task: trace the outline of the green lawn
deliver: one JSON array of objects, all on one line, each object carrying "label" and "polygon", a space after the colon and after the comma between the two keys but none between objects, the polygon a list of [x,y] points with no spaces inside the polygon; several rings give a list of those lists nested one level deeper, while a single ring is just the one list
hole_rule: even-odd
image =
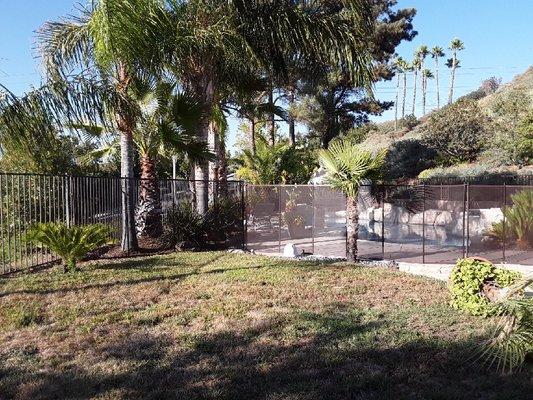
[{"label": "green lawn", "polygon": [[529,396],[532,382],[527,372],[513,377],[500,377],[476,361],[473,350],[483,337],[490,322],[461,314],[448,307],[446,289],[443,284],[385,269],[371,269],[339,264],[324,264],[283,261],[264,257],[216,253],[184,253],[123,261],[108,261],[82,265],[80,272],[65,275],[57,269],[0,279],[0,399],[80,398],[117,399],[143,398],[212,399],[380,399],[415,398],[524,399]]}]

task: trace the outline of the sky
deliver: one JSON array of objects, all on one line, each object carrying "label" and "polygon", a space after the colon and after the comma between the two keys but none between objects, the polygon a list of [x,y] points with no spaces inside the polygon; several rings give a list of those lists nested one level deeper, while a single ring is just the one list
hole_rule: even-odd
[{"label": "sky", "polygon": [[[415,49],[422,44],[432,47],[438,45],[446,49],[451,39],[458,37],[465,43],[465,50],[460,53],[461,66],[456,75],[456,97],[476,89],[484,79],[492,76],[501,77],[503,82],[507,82],[533,64],[533,0],[399,0],[397,7],[418,9],[413,25],[419,34],[410,42],[402,43],[397,49],[398,54],[409,61]],[[41,79],[41,70],[35,49],[35,32],[46,20],[53,20],[74,13],[77,0],[0,0],[0,82],[16,94],[22,94],[33,86],[39,86]],[[395,96],[395,81],[379,83],[375,88],[375,96],[381,100],[393,100]],[[441,101],[447,99],[449,76],[449,70],[443,66],[440,73]],[[428,86],[428,110],[436,106],[435,83],[433,79]],[[237,119],[231,118],[228,148],[232,149],[239,123]],[[391,110],[373,119],[377,121],[392,119],[395,111]],[[411,96],[408,94],[407,110],[411,110]],[[408,77],[408,93],[412,87],[412,78]],[[416,113],[421,114],[420,95]],[[433,68],[432,59],[427,59],[428,66]]]}]

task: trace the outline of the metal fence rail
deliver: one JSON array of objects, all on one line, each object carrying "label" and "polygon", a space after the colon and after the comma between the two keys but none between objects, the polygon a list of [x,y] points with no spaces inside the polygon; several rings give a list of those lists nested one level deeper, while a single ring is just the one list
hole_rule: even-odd
[{"label": "metal fence rail", "polygon": [[[533,192],[533,185],[472,185],[468,184],[446,185],[421,185],[382,185],[364,186],[360,189],[358,202],[359,220],[359,232],[358,251],[360,258],[377,259],[389,259],[418,263],[452,264],[459,258],[473,255],[485,257],[494,261],[514,264],[533,265],[533,237],[528,237],[518,240],[504,211],[514,206],[512,197],[520,192]],[[327,256],[346,257],[345,197],[326,186],[292,185],[247,185],[247,248],[269,254],[281,254],[286,244],[295,244],[299,251]],[[490,233],[500,224],[500,238]],[[528,234],[533,236],[533,228]]]},{"label": "metal fence rail", "polygon": [[[106,225],[111,228],[113,240],[120,241],[122,226],[122,209],[121,196],[123,178],[115,177],[71,176],[60,176],[29,174],[0,173],[0,274],[42,265],[55,261],[58,258],[47,249],[38,248],[24,239],[26,229],[32,224],[44,222],[60,222],[72,225],[81,225],[98,223]],[[186,180],[161,179],[157,181],[161,201],[163,222],[165,222],[168,211],[181,202],[191,203],[193,199],[194,184]],[[209,182],[210,191],[216,190],[218,198],[229,197],[234,206],[242,210],[244,190],[242,181],[231,181],[226,183],[224,188],[216,188],[215,183]],[[131,179],[135,200],[139,197],[142,179]],[[239,242],[244,242],[244,227]]]}]

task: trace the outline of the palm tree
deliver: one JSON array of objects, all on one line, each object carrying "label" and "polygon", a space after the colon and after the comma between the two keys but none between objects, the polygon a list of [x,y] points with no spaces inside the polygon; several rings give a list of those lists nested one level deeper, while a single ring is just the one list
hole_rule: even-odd
[{"label": "palm tree", "polygon": [[415,56],[411,64],[411,69],[413,72],[413,94],[412,111],[411,113],[414,117],[415,113],[416,102],[417,84],[417,80],[418,72],[420,69],[421,65],[421,61],[419,57]]},{"label": "palm tree", "polygon": [[441,108],[440,107],[440,96],[439,75],[439,58],[444,56],[445,54],[442,48],[443,47],[436,46],[431,49],[431,56],[435,61],[435,69],[436,87],[437,105],[437,109]]},{"label": "palm tree", "polygon": [[399,70],[402,72],[403,79],[402,94],[402,108],[401,115],[403,119],[405,116],[405,110],[407,91],[407,72],[410,68],[408,62],[401,58],[399,58],[398,63]]},{"label": "palm tree", "polygon": [[400,91],[400,75],[404,73],[404,69],[405,62],[401,57],[397,57],[395,61],[394,62],[395,67],[397,76],[396,90],[395,107],[395,130],[397,130],[398,114],[399,99]]},{"label": "palm tree", "polygon": [[365,182],[380,179],[385,159],[386,154],[385,150],[375,155],[370,152],[362,150],[356,145],[346,139],[342,139],[333,141],[327,150],[323,149],[319,150],[319,159],[326,172],[325,178],[327,182],[334,188],[342,191],[346,196],[347,244],[347,259],[350,263],[356,261],[358,252],[357,246],[359,217],[358,213],[357,204],[358,192],[361,185]]},{"label": "palm tree", "polygon": [[[349,70],[355,85],[369,87],[372,78],[369,52],[361,45],[370,29],[372,20],[369,10],[354,1],[347,2],[341,13],[318,13],[314,8],[302,7],[288,1],[267,2],[235,0],[216,1],[212,0],[191,0],[186,2],[171,2],[161,5],[159,11],[135,16],[135,21],[142,27],[132,43],[132,52],[138,46],[145,50],[150,44],[155,52],[151,59],[163,59],[176,73],[185,87],[193,94],[202,108],[203,116],[198,129],[198,139],[207,143],[210,120],[214,106],[219,100],[221,82],[238,81],[241,71],[251,67],[269,71],[273,77],[286,77],[288,55],[299,53],[310,58],[319,60],[329,65],[340,65]],[[198,212],[203,213],[207,210],[208,196],[207,184],[208,178],[207,163],[199,163],[195,169],[195,174]]]},{"label": "palm tree", "polygon": [[[426,45],[422,45],[416,50],[415,55],[420,61],[420,65],[419,69],[421,72],[424,71],[425,67],[425,58],[429,55],[429,51],[427,46]],[[425,83],[425,77],[423,73],[420,74],[421,82],[421,89],[422,93],[424,91]]]},{"label": "palm tree", "polygon": [[451,41],[448,49],[452,50],[452,58],[447,60],[447,67],[451,68],[451,72],[449,93],[448,104],[452,103],[453,99],[455,80],[455,76],[456,70],[459,66],[459,61],[457,57],[457,52],[464,49],[464,43],[460,39],[456,38]]},{"label": "palm tree", "polygon": [[434,77],[433,73],[427,68],[422,70],[422,78],[423,76],[422,85],[422,99],[423,115],[426,115],[426,106],[427,86],[428,80],[434,78]]},{"label": "palm tree", "polygon": [[[137,238],[135,233],[134,216],[135,205],[132,182],[133,178],[133,133],[136,121],[136,112],[132,107],[128,91],[132,79],[139,71],[139,53],[132,52],[126,39],[133,35],[138,27],[128,19],[128,10],[133,7],[138,12],[149,14],[153,6],[153,1],[125,0],[101,0],[92,2],[91,8],[82,11],[82,15],[77,18],[46,23],[38,32],[38,36],[43,64],[50,80],[67,82],[72,71],[81,71],[81,75],[109,81],[113,84],[115,92],[111,99],[114,116],[106,123],[116,127],[120,134],[122,191],[122,249],[127,252],[137,249]],[[85,112],[90,113],[94,111],[86,108]],[[86,107],[91,108],[87,102]]]}]

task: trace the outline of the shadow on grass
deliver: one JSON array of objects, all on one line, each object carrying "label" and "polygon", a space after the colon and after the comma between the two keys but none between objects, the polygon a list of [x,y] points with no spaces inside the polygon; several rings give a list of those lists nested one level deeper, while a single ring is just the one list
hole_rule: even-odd
[{"label": "shadow on grass", "polygon": [[26,370],[22,367],[0,367],[0,391],[10,398],[16,395],[21,399],[86,398],[100,396],[108,398],[177,399],[421,399],[525,399],[530,393],[531,378],[525,373],[511,377],[501,377],[472,362],[466,362],[476,339],[458,342],[418,339],[392,347],[368,338],[384,331],[379,322],[365,323],[353,315],[344,313],[324,316],[310,313],[301,316],[302,325],[311,324],[314,331],[295,337],[286,337],[286,329],[293,324],[290,320],[268,320],[262,325],[242,332],[230,331],[191,337],[180,346],[169,336],[151,334],[147,331],[137,332],[126,338],[102,344],[98,351],[101,359],[116,365],[129,367],[111,368],[106,374],[105,368],[79,363],[67,369],[40,368],[36,371]]}]

